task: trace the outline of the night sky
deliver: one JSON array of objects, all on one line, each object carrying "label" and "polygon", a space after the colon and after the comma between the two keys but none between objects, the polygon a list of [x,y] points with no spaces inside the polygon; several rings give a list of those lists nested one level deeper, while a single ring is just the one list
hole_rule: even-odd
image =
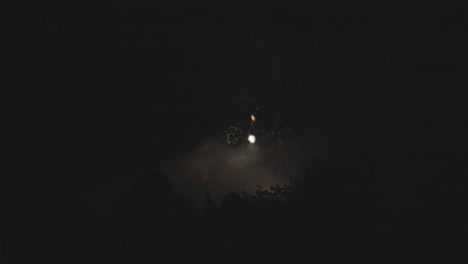
[{"label": "night sky", "polygon": [[[8,122],[4,129],[12,132],[13,138],[3,138],[9,141],[7,177],[2,177],[2,191],[21,201],[21,194],[33,189],[53,190],[63,196],[88,205],[118,192],[135,171],[146,168],[164,168],[168,164],[184,166],[188,160],[201,160],[193,154],[205,142],[222,145],[226,129],[238,123],[248,128],[251,113],[256,113],[258,127],[266,132],[282,130],[282,139],[301,146],[301,153],[313,153],[300,162],[314,164],[337,164],[369,173],[353,174],[345,180],[365,189],[383,193],[399,206],[410,207],[424,199],[448,202],[451,207],[465,207],[466,174],[459,170],[466,153],[466,117],[462,115],[466,97],[461,93],[467,87],[463,74],[466,70],[466,6],[455,3],[440,4],[435,1],[419,5],[388,5],[339,1],[327,4],[295,5],[281,1],[266,4],[214,1],[207,3],[166,3],[162,1],[117,1],[107,4],[82,1],[78,4],[7,1],[1,12],[2,62],[6,67],[1,86],[12,93],[4,97]],[[286,151],[280,159],[297,160]],[[96,207],[105,207],[105,201]]]}]

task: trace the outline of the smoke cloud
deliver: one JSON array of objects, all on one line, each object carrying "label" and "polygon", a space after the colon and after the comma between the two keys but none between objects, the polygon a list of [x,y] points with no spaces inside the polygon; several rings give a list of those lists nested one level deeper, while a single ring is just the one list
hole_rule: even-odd
[{"label": "smoke cloud", "polygon": [[257,184],[266,187],[276,184],[288,183],[290,178],[299,173],[301,163],[308,158],[309,154],[304,146],[295,141],[288,141],[278,144],[250,144],[246,141],[236,147],[230,147],[215,139],[208,139],[200,143],[197,148],[179,159],[167,162],[162,166],[171,179],[175,191],[186,193],[201,200],[205,193],[209,191],[215,199],[219,201],[225,193],[233,191],[237,192],[246,191],[252,193],[256,188]]}]

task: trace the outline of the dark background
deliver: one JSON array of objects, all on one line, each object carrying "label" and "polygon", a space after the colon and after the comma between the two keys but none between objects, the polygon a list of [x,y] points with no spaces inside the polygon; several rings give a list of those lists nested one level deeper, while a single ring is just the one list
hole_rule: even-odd
[{"label": "dark background", "polygon": [[422,4],[390,4],[337,1],[318,4],[298,5],[283,1],[260,3],[213,1],[208,3],[148,1],[116,1],[107,4],[90,1],[52,3],[7,1],[1,7],[2,61],[7,70],[3,72],[2,87],[11,92],[4,97],[7,116],[5,129],[13,134],[7,138],[7,170],[1,184],[4,204],[12,213],[18,208],[11,205],[11,196],[19,202],[28,190],[40,188],[80,202],[80,193],[98,188],[112,177],[124,177],[137,168],[176,158],[191,150],[204,138],[221,135],[227,126],[245,118],[258,106],[264,116],[275,115],[277,108],[285,109],[291,116],[290,122],[298,138],[312,131],[320,131],[341,164],[367,164],[376,172],[370,176],[357,176],[356,181],[361,186],[376,186],[382,192],[399,193],[395,208],[427,206],[446,216],[445,223],[465,221],[466,201],[466,166],[462,166],[466,152],[466,118],[463,114],[466,64],[466,6],[460,2],[444,3],[429,1]]}]

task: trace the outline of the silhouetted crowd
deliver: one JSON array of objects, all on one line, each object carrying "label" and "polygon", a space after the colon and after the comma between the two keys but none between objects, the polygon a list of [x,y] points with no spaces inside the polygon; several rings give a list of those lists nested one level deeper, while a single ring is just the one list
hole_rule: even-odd
[{"label": "silhouetted crowd", "polygon": [[15,222],[3,221],[2,257],[20,263],[47,258],[49,262],[72,263],[106,262],[117,263],[132,263],[149,260],[157,261],[167,257],[175,262],[195,259],[218,262],[250,261],[257,262],[273,262],[298,261],[304,257],[317,261],[336,262],[354,258],[368,260],[385,256],[388,261],[398,259],[404,255],[415,258],[441,256],[452,256],[455,245],[444,237],[445,231],[436,224],[437,218],[421,214],[417,217],[401,214],[396,216],[388,209],[372,203],[378,199],[374,193],[352,190],[337,190],[336,186],[332,188],[325,182],[312,193],[307,193],[308,183],[303,179],[291,179],[290,183],[266,188],[258,185],[255,194],[228,192],[218,204],[207,192],[204,201],[197,202],[187,195],[174,191],[168,176],[158,170],[138,175],[129,189],[119,194],[112,215],[100,218],[94,217],[92,211],[79,203],[69,203],[55,194],[36,193],[37,197],[29,197],[33,205],[24,212],[23,217]]}]

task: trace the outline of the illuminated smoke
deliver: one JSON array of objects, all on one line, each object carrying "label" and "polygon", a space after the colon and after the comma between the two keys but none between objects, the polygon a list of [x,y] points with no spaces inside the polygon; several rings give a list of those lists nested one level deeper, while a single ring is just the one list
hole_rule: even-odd
[{"label": "illuminated smoke", "polygon": [[244,190],[253,193],[257,184],[265,186],[288,183],[290,177],[294,177],[299,171],[302,163],[308,156],[303,145],[293,141],[285,141],[283,145],[273,144],[250,144],[245,141],[234,148],[226,145],[215,139],[209,139],[201,143],[197,148],[176,160],[169,161],[162,166],[170,177],[174,187],[174,191],[187,193],[200,200],[205,197],[205,193],[209,191],[216,199],[220,199],[223,195],[231,191],[240,192]]}]

